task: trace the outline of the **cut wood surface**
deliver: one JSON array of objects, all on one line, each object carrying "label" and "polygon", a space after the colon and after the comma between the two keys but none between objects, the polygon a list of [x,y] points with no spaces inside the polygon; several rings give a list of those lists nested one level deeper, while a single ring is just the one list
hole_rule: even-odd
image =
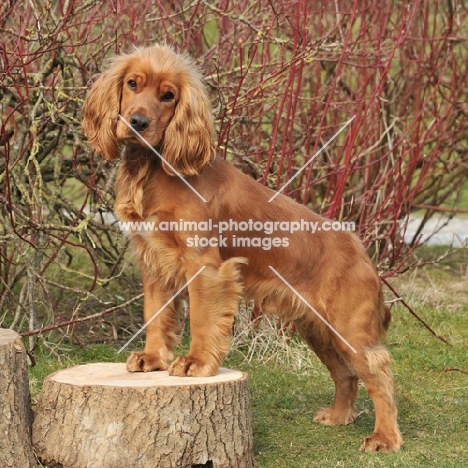
[{"label": "cut wood surface", "polygon": [[246,374],[238,371],[222,368],[216,376],[205,378],[179,377],[169,376],[167,372],[129,373],[124,364],[108,363],[98,363],[78,366],[54,373],[46,379],[38,402],[33,431],[33,441],[37,456],[46,463],[58,464],[65,468],[156,468],[185,468],[200,467],[223,468],[250,468],[253,464],[250,399]]},{"label": "cut wood surface", "polygon": [[0,468],[24,468],[35,467],[36,463],[33,453],[31,439],[32,414],[29,388],[27,354],[20,337],[14,330],[0,329]]}]

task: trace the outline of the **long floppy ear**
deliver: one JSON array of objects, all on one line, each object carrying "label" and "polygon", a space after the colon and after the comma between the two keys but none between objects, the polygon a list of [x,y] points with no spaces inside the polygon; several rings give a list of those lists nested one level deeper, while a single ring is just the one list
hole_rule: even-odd
[{"label": "long floppy ear", "polygon": [[117,62],[112,65],[110,69],[101,75],[93,85],[87,97],[82,110],[83,118],[82,123],[82,127],[92,148],[107,159],[111,160],[119,157],[121,149],[116,137],[116,129],[120,104],[122,80],[123,80],[123,66]]},{"label": "long floppy ear", "polygon": [[[209,101],[200,77],[192,70],[193,74],[182,80],[180,99],[176,107],[175,113],[165,132],[162,148],[162,156],[182,175],[197,175],[203,170],[204,166],[212,160],[215,155],[213,118]],[[163,164],[164,171],[170,175],[175,175],[168,165]]]}]

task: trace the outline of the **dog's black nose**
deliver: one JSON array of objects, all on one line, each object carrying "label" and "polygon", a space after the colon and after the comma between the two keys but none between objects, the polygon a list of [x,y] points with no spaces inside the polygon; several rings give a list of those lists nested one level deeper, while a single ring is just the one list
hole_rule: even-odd
[{"label": "dog's black nose", "polygon": [[150,121],[148,117],[138,114],[132,114],[130,118],[130,123],[131,125],[136,131],[141,132],[147,129],[149,125]]}]

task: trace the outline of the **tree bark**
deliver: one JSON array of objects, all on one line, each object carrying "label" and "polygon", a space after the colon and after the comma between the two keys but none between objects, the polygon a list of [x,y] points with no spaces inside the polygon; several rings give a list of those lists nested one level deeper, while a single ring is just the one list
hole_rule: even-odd
[{"label": "tree bark", "polygon": [[196,467],[219,468],[251,468],[253,464],[250,400],[246,373],[221,368],[217,376],[206,378],[192,378],[170,377],[167,372],[127,373],[124,364],[99,363],[78,366],[53,374],[46,379],[38,402],[33,431],[33,441],[37,455],[41,460],[67,468],[126,468],[134,466],[141,468],[191,468]]},{"label": "tree bark", "polygon": [[31,438],[31,429],[33,419],[29,389],[27,354],[19,336],[14,330],[0,329],[0,468],[28,468],[37,466],[33,452]]}]

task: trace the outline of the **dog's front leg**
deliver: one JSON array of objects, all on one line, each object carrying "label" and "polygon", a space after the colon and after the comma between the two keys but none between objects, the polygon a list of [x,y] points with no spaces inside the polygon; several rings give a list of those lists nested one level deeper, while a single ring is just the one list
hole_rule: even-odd
[{"label": "dog's front leg", "polygon": [[[173,349],[178,340],[177,333],[177,315],[174,301],[162,309],[172,296],[171,291],[165,291],[161,286],[160,278],[156,275],[152,275],[143,269],[142,273],[144,296],[144,320],[146,324],[146,339],[145,350],[142,352],[132,352],[126,363],[127,369],[131,372],[145,372],[157,370],[166,370],[173,359]],[[153,318],[156,313],[159,314]]]},{"label": "dog's front leg", "polygon": [[242,288],[239,277],[238,264],[247,262],[242,258],[232,258],[218,267],[208,266],[189,284],[190,318],[191,343],[188,355],[178,357],[169,368],[169,374],[179,376],[212,376],[216,374],[222,361],[230,346],[234,319],[242,293]]}]

